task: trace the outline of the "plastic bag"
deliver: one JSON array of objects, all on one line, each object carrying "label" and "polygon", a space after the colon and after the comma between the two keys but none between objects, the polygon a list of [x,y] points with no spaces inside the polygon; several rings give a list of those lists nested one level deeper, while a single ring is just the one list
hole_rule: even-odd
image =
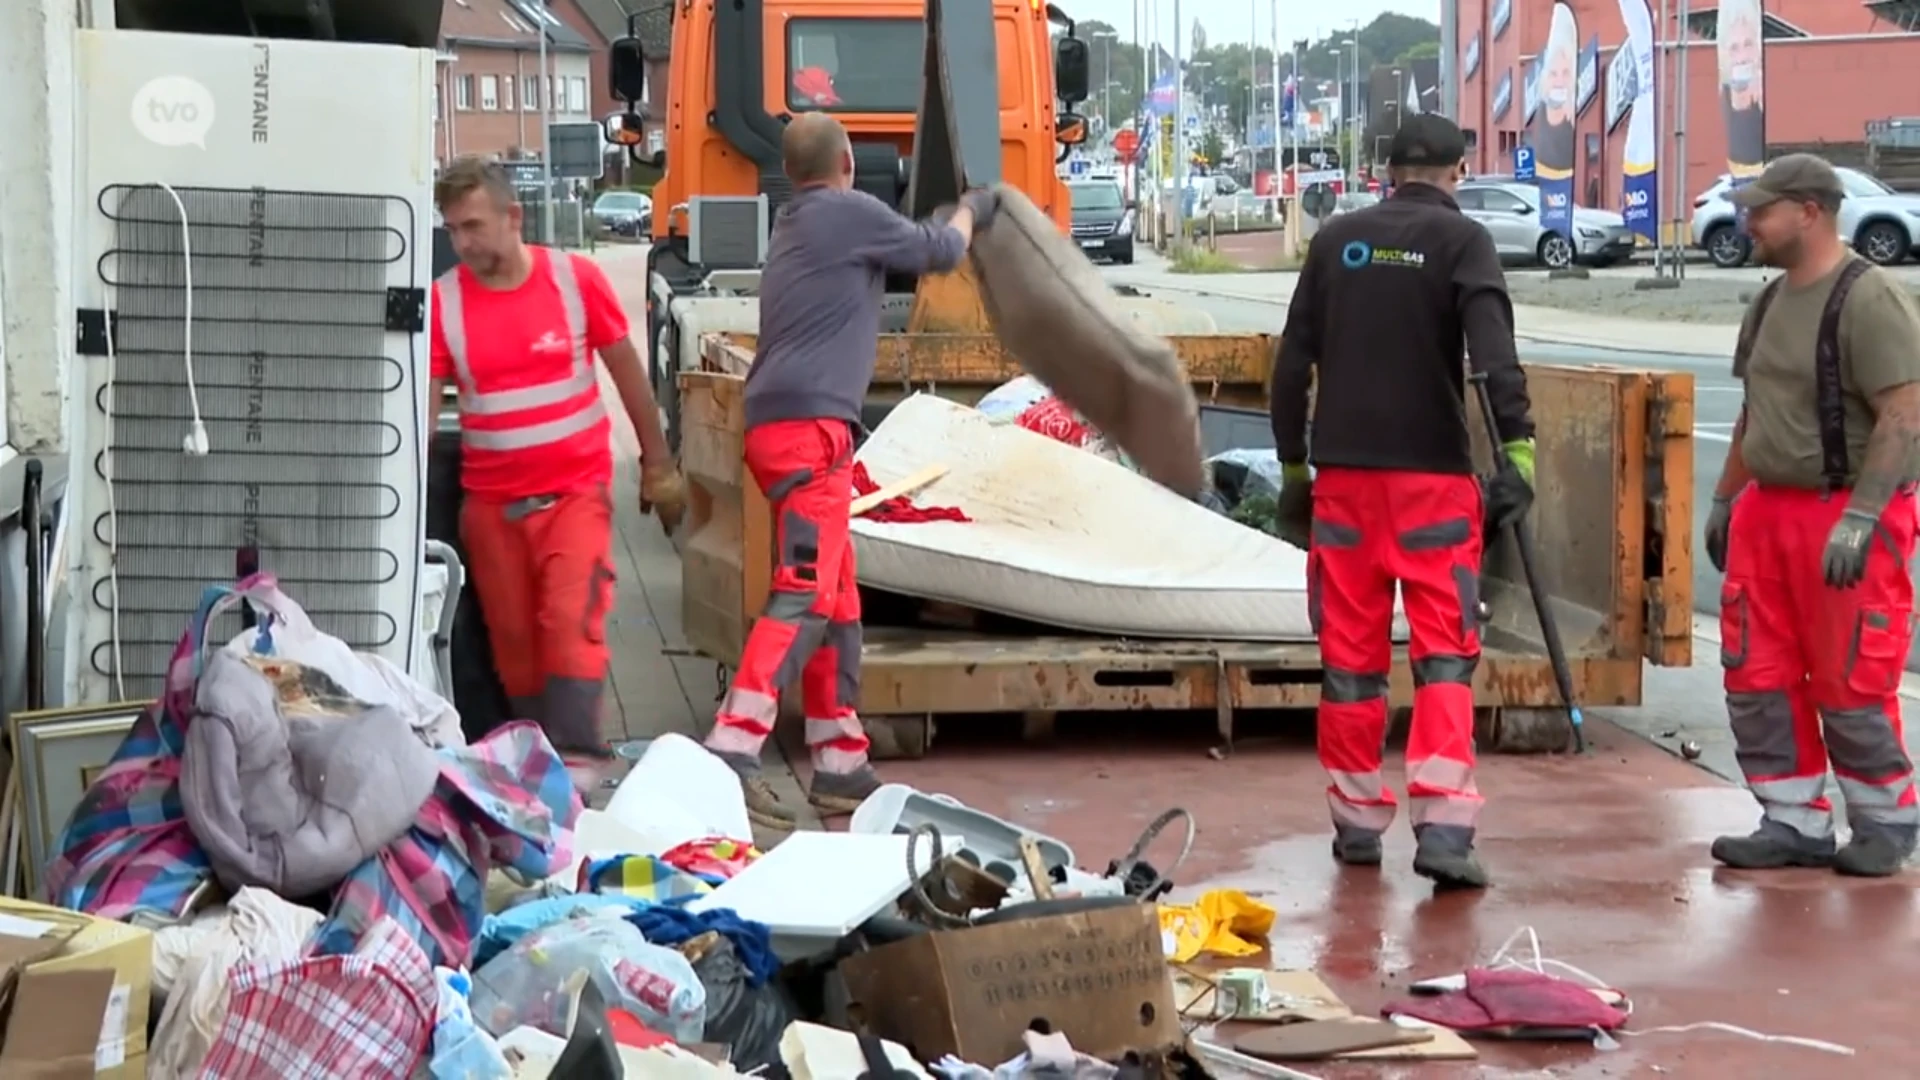
[{"label": "plastic bag", "polygon": [[1237,449],[1227,451],[1208,459],[1214,489],[1223,497],[1229,509],[1236,508],[1244,500],[1258,496],[1277,499],[1282,484],[1282,471],[1275,452],[1271,450]]},{"label": "plastic bag", "polygon": [[720,936],[692,965],[706,994],[706,1027],[703,1041],[729,1046],[728,1061],[740,1072],[780,1062],[779,1044],[782,1033],[794,1018],[793,1010],[775,980],[752,988],[750,973],[730,940]]},{"label": "plastic bag", "polygon": [[1263,947],[1247,938],[1263,938],[1270,932],[1276,917],[1276,910],[1238,890],[1216,889],[1203,894],[1193,905],[1160,905],[1158,914],[1162,932],[1163,948],[1168,958],[1175,963],[1187,962],[1204,952],[1226,957],[1248,956],[1260,952]]},{"label": "plastic bag", "polygon": [[535,929],[475,972],[470,1008],[479,1025],[498,1037],[522,1024],[562,1036],[567,1035],[568,979],[583,970],[611,1005],[631,1012],[651,1029],[683,1044],[701,1041],[705,1025],[707,995],[691,964],[678,951],[649,944],[639,930],[620,917],[619,911],[604,911]]}]

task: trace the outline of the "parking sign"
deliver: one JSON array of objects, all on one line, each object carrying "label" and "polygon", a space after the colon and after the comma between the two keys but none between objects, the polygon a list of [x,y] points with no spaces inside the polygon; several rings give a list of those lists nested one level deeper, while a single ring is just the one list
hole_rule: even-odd
[{"label": "parking sign", "polygon": [[1516,180],[1529,182],[1535,180],[1535,172],[1534,151],[1530,146],[1520,145],[1515,148],[1513,159],[1513,172]]}]

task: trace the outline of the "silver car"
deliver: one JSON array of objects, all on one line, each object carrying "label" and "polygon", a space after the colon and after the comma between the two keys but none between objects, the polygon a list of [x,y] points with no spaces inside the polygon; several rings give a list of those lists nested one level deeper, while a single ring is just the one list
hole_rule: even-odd
[{"label": "silver car", "polygon": [[1618,213],[1577,206],[1572,209],[1572,238],[1541,225],[1539,188],[1529,183],[1470,181],[1459,186],[1455,197],[1463,212],[1487,228],[1503,261],[1535,264],[1556,270],[1577,264],[1602,268],[1628,259],[1635,249],[1635,238]]},{"label": "silver car", "polygon": [[[1839,215],[1839,230],[1861,255],[1879,265],[1896,265],[1906,260],[1920,245],[1920,195],[1896,192],[1871,175],[1846,167],[1835,167],[1846,193]],[[1693,245],[1706,251],[1716,266],[1728,268],[1744,265],[1750,257],[1750,240],[1736,223],[1736,210],[1726,196],[1731,189],[1731,178],[1723,173],[1713,185],[1694,200],[1692,227]]]}]

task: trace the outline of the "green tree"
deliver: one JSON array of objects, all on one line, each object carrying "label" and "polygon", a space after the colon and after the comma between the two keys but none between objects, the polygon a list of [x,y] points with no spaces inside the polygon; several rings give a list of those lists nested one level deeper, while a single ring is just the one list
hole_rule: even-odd
[{"label": "green tree", "polygon": [[1396,57],[1392,63],[1396,66],[1406,66],[1417,60],[1434,59],[1440,55],[1440,46],[1438,40],[1419,42]]},{"label": "green tree", "polygon": [[1203,136],[1197,153],[1210,165],[1220,165],[1225,155],[1225,148],[1223,139],[1217,129],[1208,128]]}]

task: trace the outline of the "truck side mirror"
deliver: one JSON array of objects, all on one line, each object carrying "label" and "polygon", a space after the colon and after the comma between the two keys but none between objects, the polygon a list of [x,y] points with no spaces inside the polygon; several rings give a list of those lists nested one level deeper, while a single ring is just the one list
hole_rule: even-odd
[{"label": "truck side mirror", "polygon": [[1064,146],[1077,146],[1085,143],[1088,137],[1086,119],[1070,111],[1065,111],[1056,117],[1056,141]]},{"label": "truck side mirror", "polygon": [[629,36],[614,40],[609,47],[608,58],[609,89],[613,98],[632,104],[646,98],[647,84],[646,58],[643,46],[638,38]]},{"label": "truck side mirror", "polygon": [[1085,101],[1090,95],[1090,50],[1086,41],[1073,37],[1062,37],[1055,43],[1055,67],[1056,96],[1069,106]]}]

